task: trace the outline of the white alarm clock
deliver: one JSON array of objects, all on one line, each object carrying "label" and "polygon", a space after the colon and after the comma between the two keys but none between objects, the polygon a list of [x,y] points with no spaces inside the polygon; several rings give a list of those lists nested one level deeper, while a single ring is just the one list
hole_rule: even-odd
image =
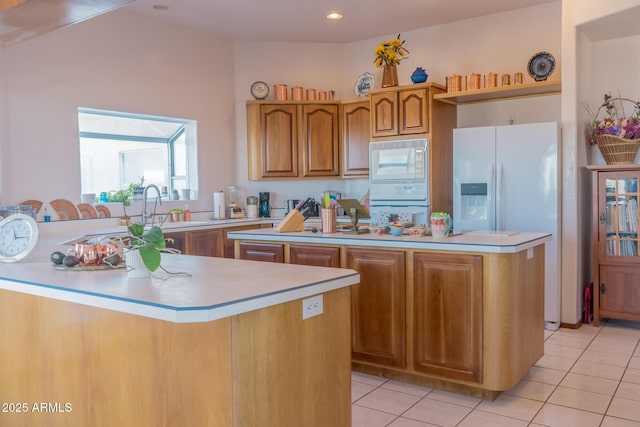
[{"label": "white alarm clock", "polygon": [[5,262],[15,262],[20,260],[27,256],[34,248],[37,242],[39,234],[36,221],[29,215],[19,213],[3,218],[0,222],[0,261]]}]

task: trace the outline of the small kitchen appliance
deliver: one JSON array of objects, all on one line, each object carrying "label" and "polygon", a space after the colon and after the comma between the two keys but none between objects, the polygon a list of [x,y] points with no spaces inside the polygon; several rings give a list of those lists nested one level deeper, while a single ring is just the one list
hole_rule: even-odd
[{"label": "small kitchen appliance", "polygon": [[227,200],[226,213],[226,217],[232,219],[243,218],[244,216],[242,209],[238,204],[238,202],[241,198],[241,192],[236,186],[232,185],[227,187]]},{"label": "small kitchen appliance", "polygon": [[270,217],[271,208],[269,204],[270,198],[270,193],[268,192],[260,192],[259,195],[259,217],[266,218]]},{"label": "small kitchen appliance", "polygon": [[258,197],[254,196],[248,196],[246,200],[246,217],[249,218],[257,218],[258,216]]}]

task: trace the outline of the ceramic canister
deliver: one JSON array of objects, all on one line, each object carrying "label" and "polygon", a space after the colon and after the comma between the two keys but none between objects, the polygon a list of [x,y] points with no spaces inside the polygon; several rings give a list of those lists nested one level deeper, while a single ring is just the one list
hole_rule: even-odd
[{"label": "ceramic canister", "polygon": [[314,89],[308,89],[306,90],[307,100],[311,100],[315,101],[316,99],[316,90]]},{"label": "ceramic canister", "polygon": [[288,90],[288,86],[284,84],[275,84],[274,87],[275,100],[284,100],[286,101],[288,99],[287,94]]},{"label": "ceramic canister", "polygon": [[523,83],[523,79],[524,77],[522,72],[516,72],[515,74],[514,72],[514,77],[513,82],[514,80],[514,84],[521,84]]},{"label": "ceramic canister", "polygon": [[304,91],[303,87],[297,86],[291,88],[291,99],[294,101],[303,101]]},{"label": "ceramic canister", "polygon": [[461,91],[462,81],[462,76],[454,74],[453,74],[446,77],[447,85],[447,92],[452,93]]},{"label": "ceramic canister", "polygon": [[466,75],[466,89],[467,91],[472,90],[477,90],[481,88],[480,85],[480,74],[475,73],[471,73]]},{"label": "ceramic canister", "polygon": [[498,77],[497,73],[489,72],[491,73],[486,73],[484,76],[484,88],[494,88],[498,86]]}]

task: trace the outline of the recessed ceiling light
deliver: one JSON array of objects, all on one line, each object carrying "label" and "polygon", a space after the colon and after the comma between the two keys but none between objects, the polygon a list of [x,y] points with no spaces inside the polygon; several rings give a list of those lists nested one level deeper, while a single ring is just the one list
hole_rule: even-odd
[{"label": "recessed ceiling light", "polygon": [[165,11],[169,9],[169,6],[161,4],[157,4],[152,6],[154,10],[158,10]]},{"label": "recessed ceiling light", "polygon": [[338,20],[342,18],[344,16],[340,13],[336,12],[330,12],[326,17],[331,20]]}]

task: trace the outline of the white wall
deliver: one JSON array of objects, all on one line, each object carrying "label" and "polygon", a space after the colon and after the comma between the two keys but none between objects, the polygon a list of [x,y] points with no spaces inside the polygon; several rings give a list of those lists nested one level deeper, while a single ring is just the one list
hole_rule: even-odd
[{"label": "white wall", "polygon": [[[593,43],[588,36],[590,27],[602,27],[599,23],[616,14],[628,19],[630,10],[638,17],[638,0],[611,0],[604,2],[597,0],[562,0],[562,40],[563,62],[562,114],[563,132],[563,255],[562,322],[575,323],[582,317],[582,289],[593,279],[591,268],[592,233],[591,228],[591,195],[590,173],[585,169],[586,164],[600,163],[599,155],[585,143],[584,128],[588,118],[582,105],[585,101],[593,106],[600,102],[603,91],[622,92],[637,97],[637,85],[632,78],[624,77],[620,80],[612,79],[611,74],[621,77],[620,73],[627,74],[623,69],[632,65],[629,76],[638,71],[637,65],[623,64],[627,55],[638,56],[622,48],[627,43],[638,43],[633,40],[622,40],[621,44],[614,42]],[[632,29],[637,32],[634,24],[617,29],[614,21],[606,25],[605,32],[617,33],[622,30]],[[611,54],[618,60],[603,62],[597,59]],[[606,54],[603,49],[613,49]]]},{"label": "white wall", "polygon": [[[6,100],[8,96],[7,89],[6,68],[5,55],[4,51],[0,48],[0,171],[7,170],[8,162],[8,139],[9,131],[8,106],[6,102],[1,101],[2,100]],[[4,176],[0,172],[0,189],[2,188],[4,180]],[[2,192],[0,192],[0,205],[3,201],[2,196]]]},{"label": "white wall", "polygon": [[[271,85],[281,82],[288,85],[336,90],[338,99],[356,98],[353,89],[358,76],[365,72],[373,73],[376,80],[376,87],[380,87],[382,73],[373,63],[375,47],[382,41],[395,37],[397,33],[345,45],[329,44],[251,42],[235,42],[236,134],[237,171],[236,182],[248,193],[256,194],[260,191],[273,191],[274,206],[281,207],[287,198],[317,197],[325,189],[342,191],[345,196],[359,198],[367,191],[367,180],[320,180],[261,182],[248,180],[246,169],[246,118],[245,101],[251,99],[249,88],[253,81],[262,80]],[[418,65],[426,69],[430,81],[445,84],[445,75],[495,72],[501,74],[523,72],[528,83],[532,81],[526,70],[527,64],[532,55],[542,50],[551,52],[556,57],[557,67],[551,78],[559,78],[561,70],[560,36],[561,32],[560,1],[531,8],[476,18],[402,33],[401,37],[410,53],[408,59],[403,60],[399,67],[399,80],[401,85],[411,84],[410,76]],[[508,123],[508,116],[515,112],[518,123],[538,121],[560,120],[560,96],[547,97],[503,103],[488,103],[459,108],[459,126],[470,126]]]},{"label": "white wall", "polygon": [[4,68],[8,90],[6,101],[10,124],[8,138],[1,149],[10,151],[11,161],[2,164],[1,202],[5,204],[18,203],[29,198],[47,202],[57,198],[66,198],[78,204],[80,195],[77,106],[195,119],[198,123],[199,161],[199,189],[206,198],[190,203],[191,210],[211,209],[211,192],[224,184],[235,173],[234,152],[234,100],[232,43],[207,34],[170,25],[121,9],[92,19],[4,49]]}]

